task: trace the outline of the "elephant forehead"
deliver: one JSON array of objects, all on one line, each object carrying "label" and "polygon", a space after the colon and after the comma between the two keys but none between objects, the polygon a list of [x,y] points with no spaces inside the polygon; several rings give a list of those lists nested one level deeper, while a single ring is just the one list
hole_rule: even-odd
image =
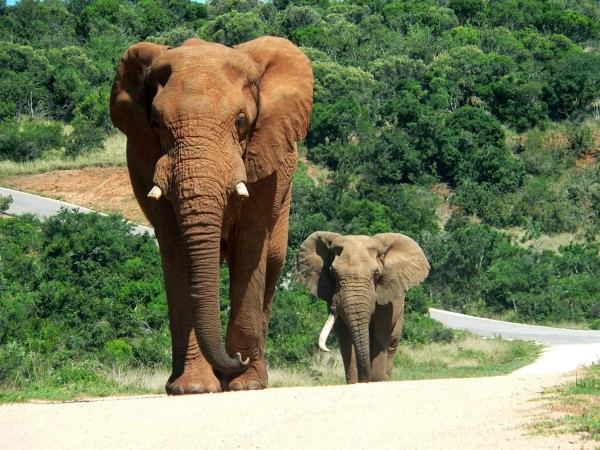
[{"label": "elephant forehead", "polygon": [[175,76],[179,75],[210,78],[212,82],[223,82],[236,83],[255,71],[255,63],[247,58],[247,56],[233,49],[221,45],[206,43],[202,45],[186,45],[168,50],[159,56],[153,64],[155,71],[162,71],[167,65],[171,74]]},{"label": "elephant forehead", "polygon": [[378,246],[376,241],[367,236],[342,236],[333,242],[333,247],[334,251],[337,255],[336,260],[337,258],[339,264],[348,264],[354,266],[370,262],[374,262],[378,252]]},{"label": "elephant forehead", "polygon": [[378,243],[372,238],[368,236],[362,235],[351,235],[347,236],[340,236],[333,241],[334,246],[350,251],[350,250],[358,252],[367,252],[376,251],[378,248]]}]

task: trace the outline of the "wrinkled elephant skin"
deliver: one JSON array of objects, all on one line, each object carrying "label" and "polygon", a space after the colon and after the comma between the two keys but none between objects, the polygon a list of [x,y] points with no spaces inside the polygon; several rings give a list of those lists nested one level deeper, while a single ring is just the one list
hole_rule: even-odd
[{"label": "wrinkled elephant skin", "polygon": [[313,295],[327,301],[331,314],[320,337],[320,347],[326,352],[325,339],[334,325],[338,337],[348,383],[390,380],[393,364],[393,357],[398,345],[403,323],[405,294],[409,289],[423,281],[429,273],[429,264],[419,245],[408,237],[398,233],[382,233],[372,237],[359,235],[347,236],[329,232],[316,232],[309,236],[302,244],[297,255],[294,270],[295,278],[310,290]]},{"label": "wrinkled elephant skin", "polygon": [[[310,62],[302,52],[286,39],[263,37],[232,47],[191,39],[175,48],[149,43],[139,43],[128,48],[119,63],[111,94],[110,105],[112,122],[127,136],[127,161],[133,190],[143,211],[154,228],[159,245],[168,304],[173,356],[172,373],[165,386],[168,394],[198,393],[263,388],[268,384],[264,356],[264,342],[275,286],[285,259],[290,201],[290,187],[297,160],[296,142],[306,136],[312,109],[313,77]],[[230,317],[225,339],[221,335],[219,286],[220,265],[226,259],[230,274]]]}]

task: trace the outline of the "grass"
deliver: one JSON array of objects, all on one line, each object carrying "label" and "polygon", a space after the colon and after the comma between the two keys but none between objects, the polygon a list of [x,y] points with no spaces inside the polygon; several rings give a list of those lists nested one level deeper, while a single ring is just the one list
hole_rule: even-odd
[{"label": "grass", "polygon": [[536,431],[541,434],[555,433],[560,434],[570,434],[575,433],[590,441],[600,442],[600,365],[598,364],[578,373],[577,380],[572,383],[550,389],[544,392],[543,399],[548,403],[549,409],[559,417],[541,419],[535,425]]},{"label": "grass", "polygon": [[300,387],[321,386],[345,384],[345,375],[340,352],[333,349],[331,353],[317,353],[313,358],[312,365],[308,368],[270,368],[268,372],[269,374],[269,387],[277,388],[282,387]]},{"label": "grass", "polygon": [[540,354],[542,348],[537,344],[527,341],[507,341],[499,338],[485,339],[467,333],[460,335],[449,343],[428,344],[420,348],[402,347],[398,350],[395,360],[393,376],[394,380],[449,378],[458,378],[496,376],[508,374],[535,361]]},{"label": "grass", "polygon": [[[434,343],[418,347],[401,346],[396,353],[392,377],[393,381],[428,379],[478,377],[505,375],[535,361],[541,352],[541,347],[533,342],[521,341],[507,341],[500,339],[484,339],[467,333],[457,334],[457,338],[452,343]],[[343,365],[339,351],[334,351],[330,354],[322,354],[316,356],[310,368],[302,369],[273,369],[269,371],[269,386],[274,387],[312,386],[344,384],[345,380]]]},{"label": "grass", "polygon": [[161,374],[162,384],[159,389],[156,382],[157,377],[149,374],[139,374],[133,371],[126,376],[119,376],[110,373],[102,374],[94,374],[83,379],[70,381],[65,383],[58,383],[54,380],[46,379],[40,379],[24,387],[17,389],[3,388],[0,392],[0,403],[17,403],[37,400],[61,402],[113,396],[123,396],[164,393],[164,381],[168,378]]},{"label": "grass", "polygon": [[[506,341],[499,339],[484,339],[468,334],[460,334],[453,343],[431,344],[415,348],[404,346],[399,348],[395,360],[393,381],[404,380],[490,376],[507,374],[533,361],[541,350],[537,344],[521,341]],[[164,394],[164,384],[169,375],[167,369],[107,369],[98,367],[86,370],[77,369],[63,373],[62,380],[55,377],[41,377],[34,383],[25,383],[16,388],[3,388],[0,392],[0,403],[25,402],[38,399],[50,401],[69,401],[86,398],[125,395]],[[329,353],[320,353],[314,356],[311,367],[287,368],[269,368],[269,388],[339,385],[345,384],[343,364],[338,350]]]},{"label": "grass", "polygon": [[30,162],[20,163],[7,160],[0,161],[0,179],[12,176],[37,174],[55,170],[78,169],[86,167],[98,167],[121,166],[126,165],[125,150],[126,137],[121,133],[115,133],[107,138],[104,145],[104,149],[99,151],[83,154],[73,158],[66,158],[61,151],[52,152],[48,154],[42,159],[38,159]]}]

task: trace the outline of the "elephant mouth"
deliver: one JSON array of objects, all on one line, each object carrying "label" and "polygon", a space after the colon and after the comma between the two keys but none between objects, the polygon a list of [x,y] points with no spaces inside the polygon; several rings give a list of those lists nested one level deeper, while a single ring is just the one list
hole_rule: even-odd
[{"label": "elephant mouth", "polygon": [[[165,154],[157,161],[153,178],[154,185],[148,193],[147,197],[154,200],[159,200],[162,196],[170,197],[172,178],[172,170],[173,162],[168,154]],[[229,183],[229,187],[237,197],[243,200],[249,198],[249,193],[246,184],[247,177],[243,160],[240,158],[234,158],[233,169]]]},{"label": "elephant mouth", "polygon": [[[244,182],[240,182],[236,184],[234,191],[237,197],[238,197],[242,200],[249,198],[249,193],[247,188]],[[162,189],[158,186],[154,185],[147,195],[148,198],[155,200],[159,200],[163,195]]]}]

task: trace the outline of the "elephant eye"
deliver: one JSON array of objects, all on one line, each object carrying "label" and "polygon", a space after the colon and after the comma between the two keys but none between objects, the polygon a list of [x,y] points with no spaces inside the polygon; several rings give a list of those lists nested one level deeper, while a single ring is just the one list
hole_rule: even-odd
[{"label": "elephant eye", "polygon": [[247,118],[244,114],[240,114],[237,118],[235,124],[237,128],[238,132],[238,135],[240,139],[244,139],[246,137],[248,126],[248,122]]}]

